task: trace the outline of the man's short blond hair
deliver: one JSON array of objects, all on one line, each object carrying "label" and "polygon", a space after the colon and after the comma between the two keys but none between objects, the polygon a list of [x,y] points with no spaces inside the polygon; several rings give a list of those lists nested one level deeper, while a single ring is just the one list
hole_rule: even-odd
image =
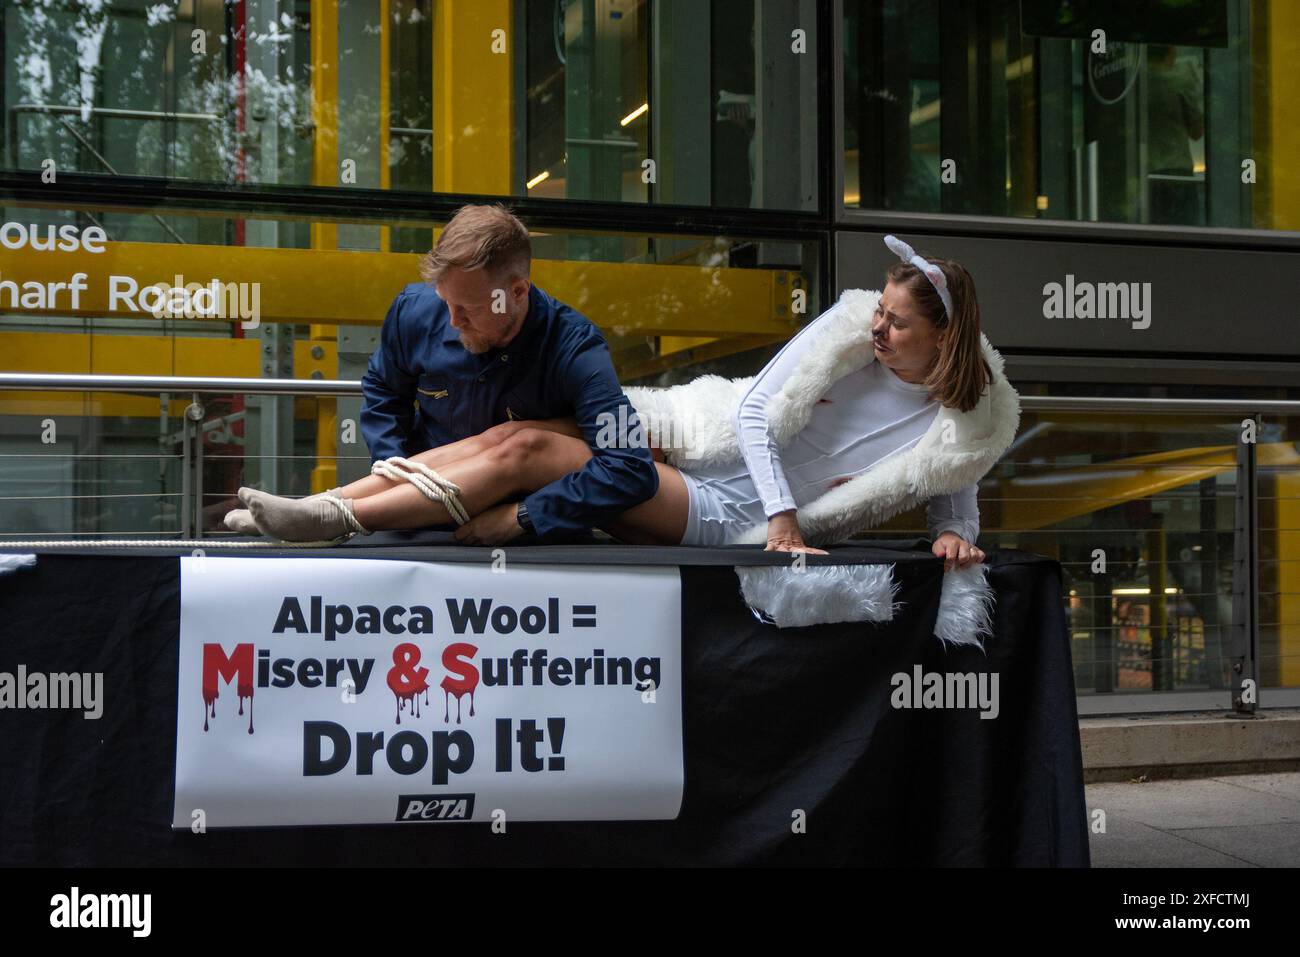
[{"label": "man's short blond hair", "polygon": [[467,270],[486,269],[492,276],[507,279],[528,278],[531,264],[531,245],[527,227],[501,204],[488,205],[467,205],[458,210],[447,224],[433,249],[422,258],[420,266],[421,275],[427,283],[435,283],[449,267]]}]

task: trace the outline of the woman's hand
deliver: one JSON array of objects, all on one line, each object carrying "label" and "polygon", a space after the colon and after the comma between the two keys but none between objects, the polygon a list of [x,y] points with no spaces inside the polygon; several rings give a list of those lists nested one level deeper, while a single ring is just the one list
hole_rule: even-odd
[{"label": "woman's hand", "polygon": [[961,538],[956,533],[948,531],[940,534],[933,544],[932,551],[935,556],[945,559],[945,571],[965,568],[983,561],[986,555],[982,550]]},{"label": "woman's hand", "polygon": [[768,542],[765,551],[802,552],[813,554],[829,554],[824,550],[809,546],[804,543],[794,509],[776,514],[769,519]]}]

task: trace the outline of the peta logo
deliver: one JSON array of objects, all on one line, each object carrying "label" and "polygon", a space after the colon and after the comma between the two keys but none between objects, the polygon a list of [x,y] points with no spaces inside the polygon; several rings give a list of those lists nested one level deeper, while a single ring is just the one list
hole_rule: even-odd
[{"label": "peta logo", "polygon": [[439,795],[399,795],[396,821],[467,821],[472,819],[475,794],[441,794]]},{"label": "peta logo", "polygon": [[81,894],[78,887],[73,886],[68,894],[56,894],[51,899],[50,925],[54,928],[130,928],[134,937],[149,937],[151,930],[151,894]]},{"label": "peta logo", "polygon": [[1142,330],[1151,326],[1152,295],[1150,282],[1136,283],[1095,283],[1087,281],[1076,282],[1073,274],[1067,274],[1065,283],[1049,282],[1043,286],[1044,301],[1043,316],[1049,319],[1065,318],[1130,320],[1133,329]]}]

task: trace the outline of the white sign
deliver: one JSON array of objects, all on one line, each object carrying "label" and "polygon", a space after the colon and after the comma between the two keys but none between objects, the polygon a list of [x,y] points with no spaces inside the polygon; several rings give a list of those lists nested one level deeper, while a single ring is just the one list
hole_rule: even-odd
[{"label": "white sign", "polygon": [[679,575],[676,568],[511,565],[505,572],[480,565],[332,558],[232,558],[183,557],[174,828],[342,823],[671,819],[679,813],[683,784]]}]

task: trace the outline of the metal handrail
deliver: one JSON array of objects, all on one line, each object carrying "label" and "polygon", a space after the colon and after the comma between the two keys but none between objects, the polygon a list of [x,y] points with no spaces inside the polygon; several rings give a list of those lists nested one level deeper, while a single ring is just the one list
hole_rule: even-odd
[{"label": "metal handrail", "polygon": [[56,104],[18,103],[8,108],[10,113],[24,113],[81,114],[85,113],[118,118],[143,119],[157,119],[183,121],[215,122],[222,118],[217,114],[145,110]]},{"label": "metal handrail", "polygon": [[1020,404],[1023,411],[1090,411],[1229,414],[1246,413],[1278,415],[1300,415],[1300,400],[1241,399],[1187,399],[1154,397],[1020,396]]},{"label": "metal handrail", "polygon": [[219,377],[158,376],[23,373],[0,373],[0,391],[18,390],[177,393],[204,395],[236,393],[278,395],[324,395],[333,396],[362,395],[361,382],[356,380],[290,379]]},{"label": "metal handrail", "polygon": [[[362,394],[360,380],[282,379],[218,377],[108,375],[0,372],[0,392],[21,390],[138,393],[193,396],[183,418],[181,467],[182,539],[203,538],[201,514],[204,499],[202,430],[205,411],[200,396],[218,394],[305,396],[354,396]],[[1232,622],[1218,627],[1230,636],[1225,657],[1231,660],[1234,676],[1230,686],[1233,710],[1246,715],[1254,712],[1259,703],[1245,700],[1241,692],[1247,679],[1256,681],[1260,623],[1259,616],[1258,467],[1255,442],[1240,442],[1237,454],[1238,475]],[[1136,397],[1021,396],[1021,407],[1028,412],[1074,411],[1237,414],[1253,419],[1265,415],[1300,415],[1300,401],[1240,398],[1218,399],[1184,399]]]},{"label": "metal handrail", "polygon": [[[223,377],[151,376],[78,374],[17,373],[0,373],[0,391],[29,390],[123,392],[170,392],[197,395],[238,393],[255,394],[353,396],[362,394],[361,380],[277,379]],[[1235,398],[1223,399],[1196,399],[1144,397],[1020,396],[1021,410],[1033,412],[1062,411],[1089,411],[1224,414],[1247,413],[1275,415],[1300,415],[1300,400]]]},{"label": "metal handrail", "polygon": [[142,110],[96,106],[87,106],[23,102],[11,106],[6,110],[5,124],[8,153],[7,162],[10,167],[17,167],[19,144],[18,120],[21,115],[30,114],[48,115],[56,117],[63,115],[85,115],[111,118],[213,123],[221,121],[222,117],[216,114]]}]

